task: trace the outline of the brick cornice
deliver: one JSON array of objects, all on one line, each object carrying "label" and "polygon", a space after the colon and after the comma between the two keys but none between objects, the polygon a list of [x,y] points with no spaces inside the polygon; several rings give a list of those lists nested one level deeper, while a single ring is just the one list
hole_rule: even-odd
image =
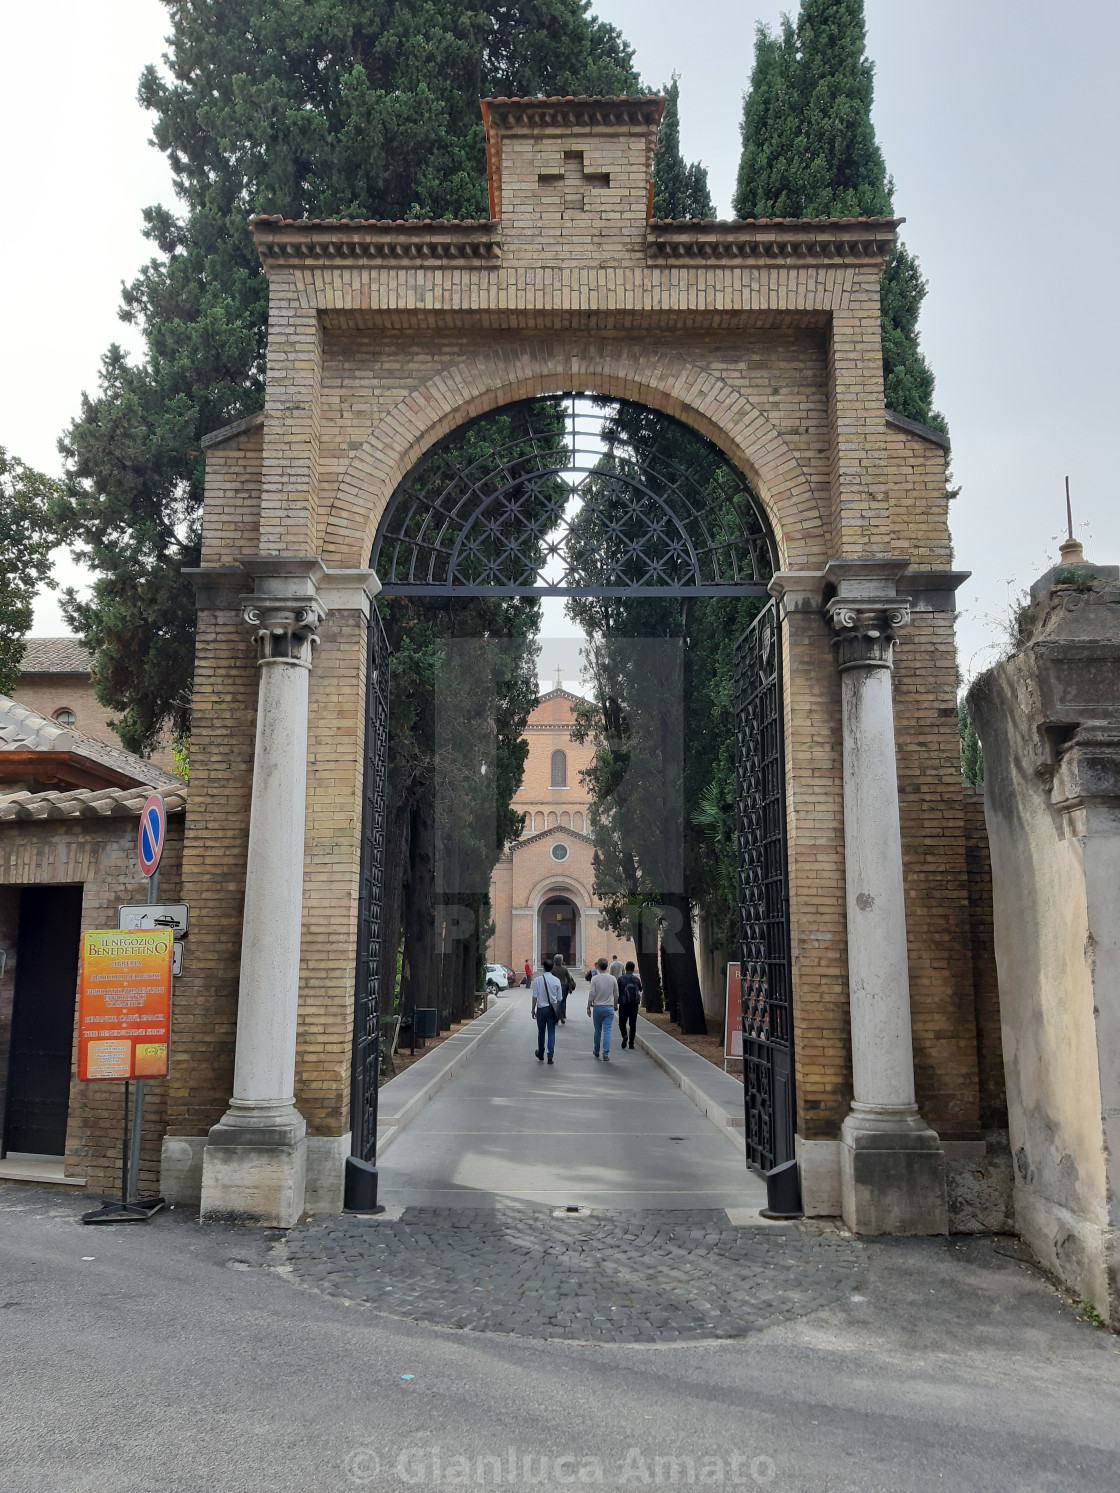
[{"label": "brick cornice", "polygon": [[[492,220],[465,221],[291,220],[276,216],[254,217],[251,228],[260,258],[265,265],[300,262],[340,264],[381,263],[400,266],[446,262],[497,266],[501,261],[501,224]],[[762,220],[735,222],[681,220],[649,223],[646,232],[646,262],[651,265],[678,263],[749,263],[807,261],[837,264],[879,264],[889,255],[900,219]]]},{"label": "brick cornice", "polygon": [[665,106],[665,98],[655,95],[631,97],[601,97],[585,96],[538,98],[488,98],[480,102],[488,134],[491,129],[510,132],[583,129],[653,127],[659,123]]},{"label": "brick cornice", "polygon": [[328,261],[342,263],[381,261],[398,264],[444,261],[497,263],[500,259],[500,224],[486,220],[466,222],[331,220],[290,220],[275,216],[262,216],[251,219],[254,242],[264,265],[294,261]]},{"label": "brick cornice", "polygon": [[866,219],[763,219],[724,222],[699,220],[655,221],[647,226],[646,251],[648,262],[709,261],[726,262],[803,260],[868,263],[885,260],[894,243],[896,229],[905,219],[870,218]]}]

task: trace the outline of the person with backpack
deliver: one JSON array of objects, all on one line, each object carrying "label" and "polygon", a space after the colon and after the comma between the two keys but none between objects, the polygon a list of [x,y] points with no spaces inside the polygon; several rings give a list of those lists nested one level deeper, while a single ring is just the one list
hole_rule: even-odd
[{"label": "person with backpack", "polygon": [[560,1024],[566,1024],[567,1004],[568,995],[575,989],[576,983],[574,977],[566,966],[562,955],[557,954],[553,960],[552,971],[560,983],[563,991],[563,995],[559,1018]]},{"label": "person with backpack", "polygon": [[[626,961],[625,971],[618,976],[618,1017],[623,1049],[633,1049],[636,1030],[636,1023],[642,992],[641,980],[635,971],[635,961]],[[629,1042],[627,1042],[627,1032],[629,1028]]]},{"label": "person with backpack", "polygon": [[563,988],[557,978],[547,966],[542,966],[541,970],[533,980],[531,990],[532,995],[531,1012],[537,1023],[538,1036],[536,1054],[538,1061],[544,1061],[547,1039],[547,1063],[553,1065],[555,1042],[556,1026],[563,999]]}]

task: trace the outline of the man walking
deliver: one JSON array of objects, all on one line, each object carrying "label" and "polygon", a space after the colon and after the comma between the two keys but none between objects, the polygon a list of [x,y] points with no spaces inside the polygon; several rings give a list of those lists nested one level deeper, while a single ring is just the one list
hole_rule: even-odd
[{"label": "man walking", "polygon": [[563,997],[563,989],[558,979],[546,968],[542,968],[531,984],[532,997],[531,1012],[537,1023],[538,1036],[536,1054],[538,1061],[544,1061],[547,1038],[547,1063],[553,1065],[557,1016],[561,1008]]},{"label": "man walking", "polygon": [[607,960],[601,957],[597,962],[596,970],[591,980],[587,1010],[594,1023],[594,1056],[599,1059],[601,1048],[603,1061],[609,1061],[609,1049],[614,1013],[618,1006],[618,983],[614,976],[607,972]]},{"label": "man walking", "polygon": [[[627,961],[624,972],[618,978],[618,1002],[619,1024],[623,1050],[629,1045],[630,1049],[634,1048],[636,1024],[642,990],[640,978],[636,973],[634,961]],[[629,1043],[627,1043],[627,1034],[629,1030]]]}]

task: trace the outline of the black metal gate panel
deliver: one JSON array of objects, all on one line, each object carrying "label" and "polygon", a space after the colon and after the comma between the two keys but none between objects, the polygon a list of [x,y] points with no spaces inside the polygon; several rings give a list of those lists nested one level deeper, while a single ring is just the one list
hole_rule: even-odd
[{"label": "black metal gate panel", "polygon": [[795,1129],[789,904],[784,781],[781,634],[776,602],[771,600],[735,645],[740,957],[747,1164],[763,1172],[793,1158]]},{"label": "black metal gate panel", "polygon": [[390,660],[388,642],[378,613],[372,606],[367,631],[367,692],[358,939],[355,991],[351,1094],[351,1154],[371,1163],[375,1160],[381,1048],[382,909],[385,850],[385,824]]}]

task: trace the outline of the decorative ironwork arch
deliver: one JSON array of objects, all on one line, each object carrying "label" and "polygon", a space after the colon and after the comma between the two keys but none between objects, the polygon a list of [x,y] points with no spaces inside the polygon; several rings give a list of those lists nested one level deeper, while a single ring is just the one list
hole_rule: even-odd
[{"label": "decorative ironwork arch", "polygon": [[569,393],[507,405],[453,431],[425,455],[396,490],[379,525],[371,560],[386,596],[420,595],[629,596],[764,595],[775,567],[775,548],[761,504],[744,477],[713,444],[679,421],[645,406]]}]

